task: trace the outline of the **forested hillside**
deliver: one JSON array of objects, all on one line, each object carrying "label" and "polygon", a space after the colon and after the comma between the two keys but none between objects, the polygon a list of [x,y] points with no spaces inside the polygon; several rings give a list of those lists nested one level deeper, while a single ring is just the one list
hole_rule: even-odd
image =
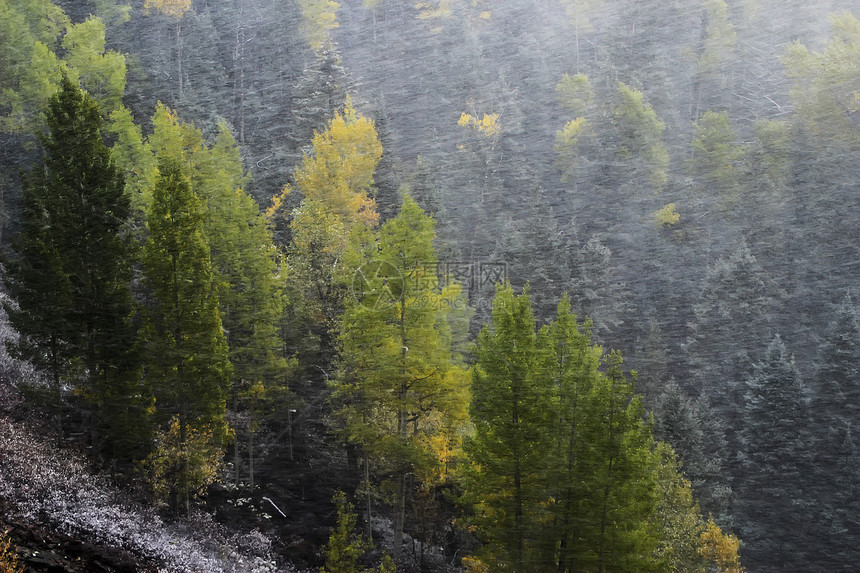
[{"label": "forested hillside", "polygon": [[[0,0],[0,244],[3,250],[0,326],[0,570],[42,565],[20,533],[31,526],[126,554],[139,570],[249,570],[539,572],[554,571],[852,571],[860,555],[860,325],[855,304],[860,249],[860,12],[851,0],[427,0],[131,0]],[[159,538],[203,522],[214,533],[176,538],[187,558],[155,551],[140,535]],[[29,466],[33,454],[67,479],[52,492]],[[133,505],[132,517],[113,518],[122,499]],[[58,502],[75,489],[88,492],[79,503]]]}]

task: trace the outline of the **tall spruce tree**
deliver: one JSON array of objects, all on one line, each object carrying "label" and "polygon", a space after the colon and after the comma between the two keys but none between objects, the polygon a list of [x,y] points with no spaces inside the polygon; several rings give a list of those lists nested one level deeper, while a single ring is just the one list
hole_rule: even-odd
[{"label": "tall spruce tree", "polygon": [[144,248],[143,259],[146,284],[152,289],[153,299],[148,330],[148,359],[147,377],[154,386],[156,406],[163,420],[177,415],[184,425],[198,420],[202,424],[223,425],[226,383],[230,368],[227,358],[227,347],[218,310],[218,300],[213,279],[208,244],[203,233],[203,214],[198,196],[194,192],[180,164],[172,158],[159,158],[159,172],[147,222],[150,235]]},{"label": "tall spruce tree", "polygon": [[858,542],[857,494],[859,481],[857,471],[860,459],[855,435],[860,424],[860,326],[851,296],[846,294],[838,308],[829,333],[819,351],[819,364],[815,379],[811,412],[815,434],[815,477],[811,481],[811,494],[816,503],[819,531],[825,532],[838,531],[842,533],[836,539],[820,539],[830,550],[826,556],[834,568],[840,563],[856,561]]},{"label": "tall spruce tree", "polygon": [[807,480],[811,472],[812,445],[807,391],[792,357],[788,353],[778,335],[769,345],[762,361],[755,366],[753,374],[748,378],[744,395],[743,426],[740,432],[738,491],[739,503],[737,513],[738,525],[748,545],[747,551],[751,561],[788,571],[805,566],[809,546],[806,542],[809,507]]},{"label": "tall spruce tree", "polygon": [[393,555],[396,561],[401,553],[407,494],[416,487],[431,488],[444,480],[453,452],[457,450],[465,421],[468,385],[463,359],[454,349],[453,333],[457,332],[458,305],[465,305],[458,284],[442,285],[436,275],[437,258],[433,244],[435,223],[406,195],[399,214],[380,227],[377,258],[357,273],[355,297],[345,310],[340,340],[341,359],[335,398],[341,405],[339,411],[348,439],[360,445],[382,474],[391,476],[394,491],[395,531]]},{"label": "tall spruce tree", "polygon": [[545,479],[552,441],[550,434],[552,425],[551,389],[547,379],[537,371],[539,361],[534,317],[528,292],[516,297],[508,284],[498,286],[493,303],[492,324],[485,327],[478,336],[477,362],[472,371],[472,400],[469,408],[475,432],[464,445],[471,462],[467,478],[468,498],[475,504],[480,537],[486,542],[485,561],[497,562],[507,571],[540,571],[542,567],[531,559],[535,544],[544,537],[542,522],[546,519],[545,498]]},{"label": "tall spruce tree", "polygon": [[94,416],[91,424],[96,445],[102,445],[98,430],[107,430],[109,439],[118,439],[123,415],[133,416],[134,409],[126,402],[137,399],[134,384],[134,334],[130,324],[131,300],[129,287],[134,248],[127,230],[129,200],[124,194],[124,181],[102,139],[101,132],[102,121],[98,104],[67,77],[63,77],[60,91],[50,100],[46,115],[49,132],[40,138],[45,154],[44,166],[30,173],[22,201],[22,231],[16,242],[17,259],[11,266],[13,291],[21,308],[12,315],[15,326],[29,338],[28,356],[48,369],[58,392],[61,378],[68,373],[71,360],[78,360],[84,366],[86,383],[80,389],[89,400]]},{"label": "tall spruce tree", "polygon": [[191,495],[210,472],[208,468],[218,456],[211,451],[224,443],[227,433],[225,418],[226,397],[231,371],[227,346],[222,327],[208,244],[203,233],[203,210],[179,161],[169,156],[159,157],[158,174],[147,221],[150,235],[143,252],[145,282],[152,292],[148,323],[144,333],[147,360],[145,376],[155,398],[156,421],[168,430],[162,432],[159,446],[148,458],[147,465],[155,481],[163,476],[170,481],[167,485],[155,483],[155,490],[167,489],[172,506],[177,510],[183,501],[187,510]]}]

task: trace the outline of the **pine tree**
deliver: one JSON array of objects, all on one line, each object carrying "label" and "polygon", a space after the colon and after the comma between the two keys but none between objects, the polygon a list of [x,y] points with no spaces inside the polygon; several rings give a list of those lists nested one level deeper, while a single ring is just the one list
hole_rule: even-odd
[{"label": "pine tree", "polygon": [[540,524],[546,518],[544,485],[551,442],[549,435],[552,421],[551,407],[551,388],[547,379],[537,371],[538,351],[534,319],[528,293],[515,297],[510,285],[498,285],[493,304],[492,324],[481,331],[476,352],[477,362],[472,370],[472,400],[469,409],[475,432],[464,444],[471,463],[467,478],[467,495],[476,507],[479,535],[487,543],[483,561],[499,563],[506,570],[519,572],[542,570],[528,559],[534,543],[542,537]]},{"label": "pine tree", "polygon": [[[278,400],[284,396],[290,364],[284,355],[280,331],[285,302],[278,255],[265,219],[255,201],[241,189],[246,181],[238,146],[226,125],[222,123],[211,147],[201,143],[191,146],[187,156],[196,167],[192,174],[192,183],[205,207],[203,226],[210,250],[214,284],[217,291],[220,315],[229,350],[229,358],[232,365],[231,396],[233,413],[245,419],[235,443],[237,453],[240,439],[248,444],[248,459],[247,470],[251,487],[254,483],[255,434]],[[192,139],[192,134],[202,139],[202,134],[190,126],[182,126],[186,142]],[[235,461],[236,481],[242,468],[237,455]]]},{"label": "pine tree", "polygon": [[838,308],[829,333],[820,349],[819,366],[816,374],[811,410],[815,435],[815,478],[810,480],[811,492],[817,506],[820,532],[842,531],[836,539],[821,539],[831,549],[825,557],[834,564],[849,562],[855,558],[858,539],[855,534],[857,523],[855,509],[858,489],[857,468],[860,461],[855,435],[860,422],[860,328],[852,298],[847,293]]},{"label": "pine tree", "polygon": [[557,569],[562,572],[575,568],[578,554],[582,549],[579,545],[583,525],[582,502],[589,493],[583,480],[584,444],[582,440],[582,426],[588,414],[589,398],[597,379],[602,350],[591,345],[590,336],[591,323],[587,321],[580,330],[576,316],[571,310],[568,298],[564,297],[558,305],[555,320],[541,334],[541,345],[546,347],[545,362],[541,367],[541,374],[551,380],[553,391],[553,417],[550,433],[553,437],[551,465],[547,474],[548,495],[554,500],[552,507],[552,535],[546,535],[543,562]]},{"label": "pine tree", "polygon": [[61,90],[52,98],[46,114],[49,131],[41,140],[45,153],[44,167],[31,173],[23,200],[23,230],[18,239],[18,261],[12,265],[13,290],[21,309],[13,315],[16,327],[29,336],[33,346],[28,354],[49,371],[57,390],[62,377],[69,373],[70,361],[77,358],[83,365],[87,382],[82,388],[94,411],[93,432],[106,427],[110,438],[120,439],[117,414],[132,414],[134,408],[125,402],[136,399],[134,386],[134,335],[130,323],[132,309],[130,296],[131,264],[135,254],[127,228],[129,201],[124,192],[124,181],[100,135],[102,122],[98,104],[68,78],[64,76]]},{"label": "pine tree", "polygon": [[672,378],[655,398],[653,411],[655,438],[670,444],[680,457],[683,474],[692,484],[704,511],[712,515],[721,523],[725,525],[731,522],[729,514],[731,493],[727,471],[727,445],[721,425],[710,410],[706,399],[694,400],[685,394]]},{"label": "pine tree", "polygon": [[[734,404],[740,403],[740,385],[751,371],[756,348],[772,335],[770,323],[778,291],[747,245],[743,242],[730,256],[722,258],[709,267],[697,302],[694,306],[695,320],[692,325],[692,334],[685,347],[699,389],[711,400],[717,416],[727,422],[735,412]],[[712,348],[719,348],[719,355],[713,355]],[[742,330],[736,327],[740,324],[746,325]]]},{"label": "pine tree", "polygon": [[556,320],[536,333],[527,294],[515,298],[509,287],[501,287],[494,302],[493,324],[481,333],[473,375],[471,412],[476,433],[465,443],[471,464],[466,475],[466,497],[474,503],[479,536],[486,542],[481,559],[510,571],[651,571],[660,568],[658,550],[661,532],[657,524],[659,457],[640,402],[621,369],[621,359],[617,352],[604,356],[601,348],[591,344],[589,323],[581,331],[565,297],[559,305]]},{"label": "pine tree", "polygon": [[394,559],[400,558],[409,481],[414,479],[417,486],[431,487],[443,481],[458,445],[466,415],[467,381],[462,359],[453,349],[457,305],[464,304],[457,283],[442,287],[436,275],[437,257],[433,246],[434,222],[407,196],[398,215],[380,227],[377,260],[362,268],[354,284],[356,299],[347,305],[339,341],[341,355],[335,401],[340,402],[339,417],[344,421],[346,438],[361,446],[366,456],[371,456],[381,473],[393,476],[395,520]]},{"label": "pine tree", "polygon": [[784,569],[792,569],[803,565],[808,544],[804,542],[809,508],[807,479],[811,472],[812,445],[807,391],[793,360],[778,335],[769,345],[761,363],[757,364],[747,381],[744,395],[743,426],[741,430],[739,459],[741,471],[738,476],[738,525],[748,545],[748,552],[753,561],[765,560]]},{"label": "pine tree", "polygon": [[[158,175],[147,220],[150,235],[143,251],[145,283],[153,292],[145,335],[147,365],[145,375],[155,397],[156,419],[162,424],[173,418],[178,426],[178,438],[181,452],[193,445],[189,438],[200,433],[211,435],[215,444],[222,444],[226,438],[225,405],[231,367],[219,313],[217,291],[214,283],[209,248],[203,233],[203,213],[198,196],[193,191],[180,163],[168,155],[159,157]],[[181,491],[172,492],[174,508],[183,500],[187,506],[193,485],[187,481]]]}]

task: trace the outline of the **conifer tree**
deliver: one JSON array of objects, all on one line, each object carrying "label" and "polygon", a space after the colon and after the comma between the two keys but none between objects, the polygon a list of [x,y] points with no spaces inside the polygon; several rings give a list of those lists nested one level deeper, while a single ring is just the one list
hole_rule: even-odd
[{"label": "conifer tree", "polygon": [[727,447],[722,426],[710,410],[706,397],[695,400],[686,395],[673,378],[661,390],[654,400],[653,414],[655,438],[671,445],[680,458],[680,464],[686,478],[691,482],[704,511],[725,525],[731,522],[729,514],[731,493],[726,467]]},{"label": "conifer tree", "polygon": [[334,400],[341,403],[339,413],[349,440],[360,445],[366,456],[371,456],[381,473],[391,475],[395,494],[395,534],[393,557],[398,560],[401,549],[409,481],[429,487],[443,481],[453,453],[457,450],[466,415],[467,381],[462,359],[453,349],[457,304],[464,304],[457,284],[441,286],[436,275],[437,257],[433,246],[434,222],[407,196],[397,217],[389,220],[380,229],[376,264],[364,265],[355,284],[357,298],[349,303],[345,312],[340,340],[341,359]]},{"label": "conifer tree", "polygon": [[[185,451],[193,445],[188,437],[201,434],[211,435],[215,444],[222,444],[226,438],[225,405],[231,367],[219,313],[217,291],[214,283],[209,248],[203,232],[203,213],[198,196],[193,191],[180,163],[168,155],[159,157],[158,175],[147,219],[149,236],[143,252],[145,282],[153,293],[145,335],[147,362],[145,376],[155,398],[156,421],[164,425],[171,418],[178,427],[179,451]],[[187,506],[193,483],[183,483],[182,491],[173,492],[174,507],[183,500]],[[158,456],[164,453],[157,451],[153,455]]]},{"label": "conifer tree", "polygon": [[[228,345],[230,361],[233,367],[232,394],[233,409],[244,416],[245,423],[236,429],[243,433],[236,439],[237,450],[240,437],[248,444],[248,474],[252,488],[254,483],[255,433],[279,397],[283,397],[290,365],[283,352],[280,328],[285,302],[278,255],[265,219],[255,201],[244,192],[242,185],[246,181],[237,144],[226,125],[220,124],[218,134],[211,148],[204,145],[198,147],[193,160],[197,166],[193,180],[206,209],[204,227],[210,248],[214,278],[218,295],[220,314]],[[237,480],[241,468],[236,457]]]},{"label": "conifer tree", "polygon": [[542,503],[545,499],[545,479],[551,446],[551,388],[546,377],[537,371],[538,352],[534,318],[528,293],[515,297],[510,285],[498,285],[493,304],[492,325],[484,327],[478,338],[477,362],[472,371],[470,415],[474,426],[474,433],[464,445],[471,462],[467,478],[468,497],[475,504],[480,535],[487,544],[484,560],[498,563],[509,571],[538,571],[541,567],[528,559],[534,543],[543,536],[540,525],[547,515]]},{"label": "conifer tree", "polygon": [[820,349],[819,366],[816,374],[811,412],[815,434],[815,478],[810,480],[810,490],[818,511],[817,519],[823,531],[838,530],[844,532],[838,539],[827,539],[826,543],[832,550],[827,557],[832,563],[849,562],[857,548],[857,505],[858,479],[857,469],[860,462],[855,435],[860,422],[860,327],[851,295],[846,294],[838,308],[829,333]]},{"label": "conifer tree", "polygon": [[649,426],[643,422],[643,409],[621,369],[621,356],[614,352],[604,357],[602,349],[591,344],[589,324],[581,331],[565,297],[559,305],[556,320],[536,334],[527,294],[515,298],[508,286],[497,290],[492,325],[481,332],[473,376],[471,413],[476,433],[465,443],[471,464],[466,476],[467,499],[474,502],[479,535],[486,543],[481,559],[510,571],[650,571],[659,569],[658,546],[661,533],[656,521],[659,460]]},{"label": "conifer tree", "polygon": [[[695,319],[692,325],[692,334],[685,348],[701,391],[710,398],[716,413],[722,420],[727,421],[736,413],[735,404],[740,403],[741,385],[744,379],[751,371],[756,348],[772,335],[770,322],[778,292],[767,274],[746,244],[742,242],[730,256],[722,258],[709,267],[697,302],[694,306]],[[705,348],[719,348],[719,356],[710,355]],[[736,329],[737,324],[745,324],[745,329]]]},{"label": "conifer tree", "polygon": [[181,422],[186,423],[196,420],[217,425],[223,423],[225,376],[229,371],[226,342],[222,331],[208,245],[202,231],[203,223],[200,203],[181,167],[174,159],[160,158],[159,173],[147,222],[150,236],[144,248],[143,258],[146,281],[154,295],[150,330],[152,337],[149,341],[150,366],[148,374],[156,385],[157,407],[163,416],[179,415]]},{"label": "conifer tree", "polygon": [[812,445],[807,391],[792,357],[788,353],[778,335],[769,345],[762,362],[756,365],[753,374],[747,380],[744,397],[743,426],[740,433],[739,463],[742,471],[738,477],[739,514],[738,525],[747,543],[751,558],[757,561],[766,560],[779,567],[790,569],[803,563],[804,556],[797,551],[802,547],[808,521],[809,504],[807,479],[811,472]]},{"label": "conifer tree", "polygon": [[130,324],[131,302],[129,286],[134,249],[126,228],[130,204],[124,193],[124,181],[100,135],[102,122],[98,104],[68,78],[64,76],[61,90],[52,98],[46,114],[49,131],[41,139],[45,154],[45,165],[30,175],[23,200],[23,229],[17,243],[18,260],[11,266],[13,291],[21,310],[12,314],[16,327],[30,338],[29,356],[50,371],[56,389],[69,368],[71,360],[78,359],[83,366],[87,382],[81,389],[91,403],[95,416],[91,424],[95,435],[98,428],[117,429],[118,413],[132,414],[125,401],[134,399],[134,360],[131,354],[135,337]]}]

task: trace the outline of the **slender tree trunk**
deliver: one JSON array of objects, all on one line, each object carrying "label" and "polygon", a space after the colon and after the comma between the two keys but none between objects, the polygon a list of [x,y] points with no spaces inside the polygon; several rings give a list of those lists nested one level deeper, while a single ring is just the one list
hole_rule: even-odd
[{"label": "slender tree trunk", "polygon": [[399,560],[401,555],[403,542],[403,534],[405,517],[406,484],[407,476],[404,470],[398,478],[397,489],[395,495],[395,519],[394,544],[392,556],[396,564]]},{"label": "slender tree trunk", "polygon": [[[405,289],[401,291],[399,321],[401,341],[401,381],[398,393],[399,404],[397,418],[397,433],[398,439],[405,443],[407,439],[407,413],[404,408],[407,391],[406,383],[407,371],[407,354],[408,350],[405,323]],[[406,482],[407,471],[404,467],[398,479],[397,489],[395,499],[395,522],[393,556],[395,562],[399,561],[402,549],[405,514]]]},{"label": "slender tree trunk", "polygon": [[611,490],[614,460],[615,456],[614,451],[615,444],[614,443],[615,436],[614,429],[615,405],[614,382],[610,402],[610,409],[608,413],[608,433],[609,455],[604,492],[602,503],[601,522],[600,538],[598,551],[599,565],[599,572],[604,573],[606,570],[606,531],[608,524],[608,512],[609,498]]},{"label": "slender tree trunk", "polygon": [[240,469],[241,459],[239,449],[239,440],[235,438],[234,443],[234,484],[238,488],[240,481]]},{"label": "slender tree trunk", "polygon": [[[694,74],[691,97],[690,114],[690,119],[694,121],[699,119],[701,103],[702,90],[701,83],[702,85],[701,69],[695,69]],[[697,58],[696,63],[697,66],[704,56],[705,50],[705,44],[707,40],[707,30],[709,23],[708,10],[704,10],[702,14],[701,33],[696,53]]]},{"label": "slender tree trunk", "polygon": [[181,25],[180,21],[177,21],[176,28],[177,56],[178,89],[178,98],[181,100],[183,96],[183,81],[182,58],[182,48]]},{"label": "slender tree trunk", "polygon": [[249,471],[250,488],[253,493],[255,479],[254,456],[254,440],[253,421],[249,412],[248,444],[249,452],[248,451]]},{"label": "slender tree trunk", "polygon": [[62,415],[63,411],[63,406],[60,371],[59,348],[59,340],[57,335],[52,334],[50,346],[51,348],[51,368],[53,380],[53,386],[55,394],[55,402],[57,409],[57,439],[58,447],[63,448],[64,432]]},{"label": "slender tree trunk", "polygon": [[518,572],[522,571],[524,547],[523,518],[523,504],[521,454],[520,446],[521,442],[518,432],[520,431],[519,410],[519,382],[515,378],[512,384],[513,395],[512,412],[512,423],[515,434],[514,445],[512,453],[514,464],[514,533],[515,537],[513,551],[515,570]]},{"label": "slender tree trunk", "polygon": [[[241,459],[239,447],[239,441],[238,437],[233,441],[234,449],[234,485],[238,488],[240,481],[240,471]],[[234,383],[232,392],[233,396],[234,411],[238,413],[238,390]]]},{"label": "slender tree trunk", "polygon": [[372,540],[372,503],[370,485],[369,458],[367,451],[365,449],[364,456],[364,473],[366,497],[366,513],[367,535],[368,540]]}]

